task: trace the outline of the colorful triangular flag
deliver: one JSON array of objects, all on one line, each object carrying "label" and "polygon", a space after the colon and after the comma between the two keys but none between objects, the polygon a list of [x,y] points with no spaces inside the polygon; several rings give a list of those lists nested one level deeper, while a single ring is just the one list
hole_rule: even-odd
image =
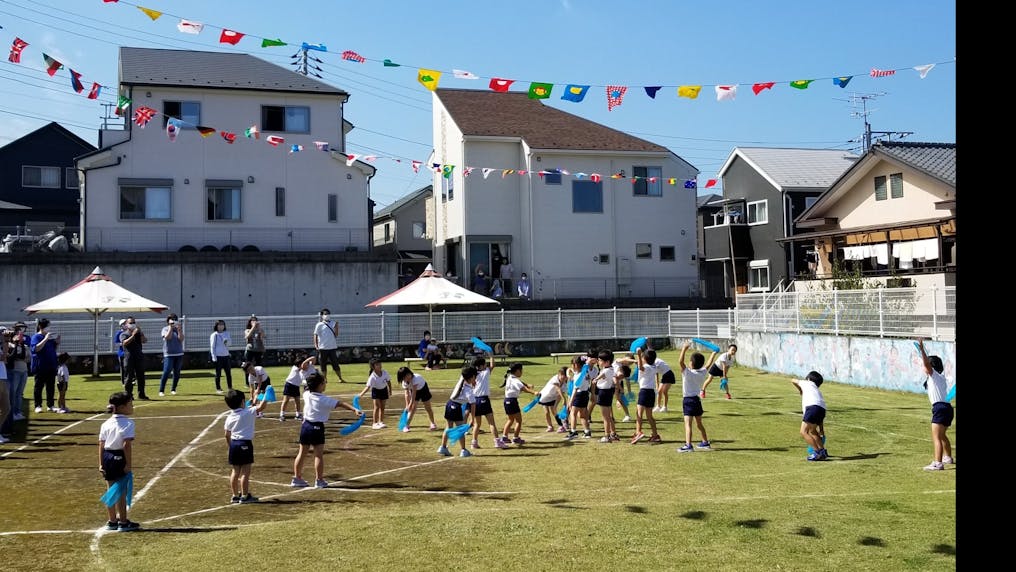
[{"label": "colorful triangular flag", "polygon": [[196,128],[202,137],[206,138],[216,133],[216,129],[214,128],[203,126],[196,126]]},{"label": "colorful triangular flag", "polygon": [[657,93],[663,86],[645,86],[644,89],[646,93],[650,98],[655,99]]},{"label": "colorful triangular flag", "polygon": [[389,59],[384,59],[383,62],[383,66],[386,67],[401,67],[401,64],[396,63]]},{"label": "colorful triangular flag", "polygon": [[487,179],[490,173],[494,171],[494,169],[492,168],[482,168],[481,171],[482,175],[484,179]]},{"label": "colorful triangular flag", "polygon": [[845,88],[851,80],[853,76],[841,76],[839,77],[834,77],[832,80],[834,85],[838,86],[842,88]]},{"label": "colorful triangular flag", "polygon": [[789,83],[790,87],[802,90],[807,89],[814,80],[796,80]]},{"label": "colorful triangular flag", "polygon": [[44,53],[43,54],[44,61],[47,67],[47,72],[50,76],[54,76],[56,72],[63,67],[63,64]]},{"label": "colorful triangular flag", "polygon": [[138,6],[138,9],[144,13],[153,21],[157,20],[162,14],[162,12],[144,7]]},{"label": "colorful triangular flag", "polygon": [[473,167],[464,167],[463,172],[463,177],[467,177],[471,174],[474,169]]},{"label": "colorful triangular flag", "polygon": [[533,99],[544,99],[549,98],[554,85],[550,83],[532,82],[528,91],[528,98]]},{"label": "colorful triangular flag", "polygon": [[689,179],[684,181],[684,188],[689,189],[693,189],[697,188],[697,181],[693,179]]},{"label": "colorful triangular flag", "polygon": [[236,139],[236,135],[237,134],[225,131],[220,131],[220,134],[225,141],[230,144],[234,143]]},{"label": "colorful triangular flag", "polygon": [[289,152],[290,154],[298,152],[303,151],[304,147],[301,145],[297,144],[293,144],[291,147]]},{"label": "colorful triangular flag", "polygon": [[120,111],[126,111],[131,104],[132,100],[124,96],[118,96],[117,109]]},{"label": "colorful triangular flag", "polygon": [[455,78],[461,79],[476,80],[481,79],[477,75],[471,72],[465,70],[453,69],[453,74]]},{"label": "colorful triangular flag", "polygon": [[621,105],[625,94],[627,90],[627,86],[608,85],[606,88],[608,111],[612,111],[613,108]]},{"label": "colorful triangular flag", "polygon": [[327,52],[327,47],[323,44],[319,43],[315,44],[311,44],[304,41],[301,45],[301,49],[306,51],[307,50],[319,51],[323,52]]},{"label": "colorful triangular flag", "polygon": [[936,64],[932,63],[930,64],[920,65],[913,68],[915,70],[919,73],[920,79],[924,79],[931,70]]},{"label": "colorful triangular flag", "polygon": [[718,181],[717,179],[708,179],[706,184],[705,184],[704,188],[710,188],[716,185]]},{"label": "colorful triangular flag", "polygon": [[731,85],[719,85],[715,86],[717,101],[734,100],[736,96],[737,84]]},{"label": "colorful triangular flag", "polygon": [[440,79],[441,73],[440,71],[419,68],[417,80],[426,88],[431,91],[436,90]]},{"label": "colorful triangular flag", "polygon": [[593,173],[589,175],[591,182],[597,183],[602,181],[602,175],[601,175],[597,173]]},{"label": "colorful triangular flag", "polygon": [[318,150],[322,151],[327,152],[330,150],[328,142],[320,141],[314,141],[314,143]]},{"label": "colorful triangular flag", "polygon": [[348,166],[352,166],[358,158],[360,156],[357,154],[348,154],[346,155],[347,159],[346,164]]},{"label": "colorful triangular flag", "polygon": [[261,47],[263,48],[267,47],[280,46],[285,46],[288,44],[280,39],[272,39],[264,38],[262,40]]},{"label": "colorful triangular flag", "polygon": [[81,74],[68,67],[71,78],[71,85],[75,92],[80,93],[84,90],[84,87],[80,80]]},{"label": "colorful triangular flag", "polygon": [[696,99],[701,91],[702,85],[683,85],[678,87],[677,93],[679,97],[683,97],[691,99]]},{"label": "colorful triangular flag", "polygon": [[412,160],[411,164],[412,170],[413,168],[414,173],[418,173],[419,169],[422,164],[422,162],[417,160]]},{"label": "colorful triangular flag", "polygon": [[141,105],[136,109],[133,115],[133,119],[135,124],[143,128],[151,121],[157,112],[154,108]]},{"label": "colorful triangular flag", "polygon": [[455,166],[453,165],[444,165],[442,168],[442,176],[447,179],[449,179],[452,177]]},{"label": "colorful triangular flag", "polygon": [[506,79],[498,78],[492,78],[489,83],[490,89],[496,92],[508,92],[511,85],[515,80]]},{"label": "colorful triangular flag", "polygon": [[354,62],[360,63],[364,63],[367,59],[365,58],[354,51],[350,50],[346,50],[341,53],[341,59]]},{"label": "colorful triangular flag", "polygon": [[582,102],[590,87],[589,85],[580,85],[570,84],[565,87],[564,92],[561,98],[563,100],[575,102]]},{"label": "colorful triangular flag", "polygon": [[203,24],[199,22],[191,21],[184,19],[182,19],[177,25],[178,30],[183,33],[191,34],[195,35],[200,34],[203,29]]},{"label": "colorful triangular flag", "polygon": [[672,186],[676,185],[677,179],[675,178],[668,178],[667,180],[668,184]]},{"label": "colorful triangular flag", "polygon": [[170,142],[175,142],[180,130],[181,125],[178,119],[170,117],[167,121],[166,130],[167,136]]},{"label": "colorful triangular flag", "polygon": [[285,142],[285,139],[280,136],[270,135],[266,137],[266,143],[274,147],[276,147],[281,144]]},{"label": "colorful triangular flag", "polygon": [[256,125],[252,125],[252,126],[246,129],[244,133],[247,138],[251,138],[258,139],[260,135],[260,133]]},{"label": "colorful triangular flag", "polygon": [[771,89],[775,86],[775,82],[765,82],[761,83],[756,83],[752,85],[753,94],[758,95],[763,91],[767,89]]},{"label": "colorful triangular flag", "polygon": [[245,34],[231,30],[223,29],[220,35],[219,43],[227,43],[232,45],[236,45],[244,36]]},{"label": "colorful triangular flag", "polygon": [[102,86],[100,84],[93,82],[91,88],[87,97],[89,99],[98,99]]},{"label": "colorful triangular flag", "polygon": [[8,60],[12,63],[20,63],[21,54],[24,48],[30,44],[16,37],[12,44]]}]

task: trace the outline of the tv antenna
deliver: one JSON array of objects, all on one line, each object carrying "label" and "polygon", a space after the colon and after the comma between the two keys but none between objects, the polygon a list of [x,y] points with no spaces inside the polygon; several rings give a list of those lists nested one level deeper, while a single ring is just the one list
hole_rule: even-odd
[{"label": "tv antenna", "polygon": [[914,133],[911,131],[873,131],[867,117],[878,109],[868,109],[868,101],[873,100],[878,97],[888,95],[888,92],[878,92],[876,93],[851,93],[848,99],[835,98],[844,101],[848,101],[853,109],[850,116],[862,118],[864,125],[864,133],[862,141],[863,145],[863,152],[865,153],[871,148],[873,136],[878,140],[884,139],[891,140],[894,135],[901,139]]}]

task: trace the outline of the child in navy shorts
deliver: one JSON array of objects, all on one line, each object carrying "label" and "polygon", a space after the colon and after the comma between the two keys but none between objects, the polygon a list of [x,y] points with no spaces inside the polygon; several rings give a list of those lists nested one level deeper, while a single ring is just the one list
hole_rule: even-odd
[{"label": "child in navy shorts", "polygon": [[586,376],[579,376],[583,366],[583,361],[581,357],[577,356],[572,359],[572,365],[567,372],[573,383],[573,389],[568,399],[570,432],[566,438],[573,439],[579,435],[577,431],[579,420],[581,419],[584,431],[583,437],[588,439],[592,437],[588,411],[590,381],[592,377],[588,372],[592,369],[587,369]]},{"label": "child in navy shorts", "polygon": [[421,401],[430,420],[429,430],[433,431],[437,429],[431,403],[432,395],[426,381],[421,375],[413,373],[409,367],[403,366],[397,372],[397,377],[405,391],[405,409],[408,413],[406,425],[401,431],[409,432],[411,423],[416,411],[416,403]]},{"label": "child in navy shorts", "polygon": [[568,431],[562,421],[556,414],[556,407],[558,402],[565,404],[567,399],[562,388],[568,381],[568,367],[561,367],[556,374],[552,376],[538,394],[539,400],[539,404],[544,407],[545,414],[547,425],[547,432],[555,432],[554,421],[558,424],[557,432],[564,433]]},{"label": "child in navy shorts", "polygon": [[[438,455],[451,456],[448,446],[449,439],[448,430],[463,423],[466,417],[464,408],[468,406],[475,420],[475,397],[472,392],[477,376],[477,369],[472,366],[464,366],[461,371],[461,377],[453,389],[450,398],[446,403],[444,415],[446,422],[446,429],[443,433],[441,446],[437,449]],[[473,455],[466,449],[464,433],[459,442],[461,449],[459,457],[469,457]]]},{"label": "child in navy shorts", "polygon": [[931,471],[944,470],[944,465],[956,463],[952,456],[951,443],[947,435],[947,430],[951,425],[954,418],[954,409],[947,399],[947,381],[943,375],[944,365],[940,357],[936,355],[927,356],[922,339],[917,342],[925,372],[928,377],[924,385],[928,392],[929,399],[932,405],[932,416],[931,423],[934,457],[932,463],[923,469]]},{"label": "child in navy shorts", "polygon": [[[112,394],[109,399],[107,411],[114,414],[101,425],[99,435],[99,469],[107,484],[107,489],[123,477],[132,472],[132,444],[135,438],[135,422],[128,417],[133,413],[133,401],[129,393],[120,391]],[[134,531],[140,528],[140,524],[130,521],[127,517],[127,499],[125,490],[112,507],[107,507],[108,518],[106,530]]]},{"label": "child in navy shorts", "polygon": [[508,418],[503,428],[502,443],[508,444],[509,434],[514,433],[511,443],[518,445],[524,444],[525,440],[520,437],[522,422],[522,416],[521,409],[518,403],[518,398],[521,392],[525,392],[535,395],[535,391],[520,378],[523,373],[523,365],[519,362],[512,362],[505,374],[504,381],[501,387],[505,387],[504,402],[504,409]]},{"label": "child in navy shorts", "polygon": [[253,440],[255,427],[256,414],[264,410],[268,402],[263,398],[250,407],[244,407],[245,397],[244,392],[230,388],[225,395],[225,402],[230,411],[224,423],[224,432],[228,453],[228,462],[231,467],[230,481],[231,503],[247,503],[259,501],[250,492],[249,482],[254,456]]},{"label": "child in navy shorts", "polygon": [[372,358],[369,363],[370,371],[367,381],[364,388],[359,395],[361,397],[370,389],[373,406],[372,418],[373,420],[372,429],[382,429],[388,426],[383,421],[384,417],[386,402],[391,394],[391,378],[387,371],[383,369],[382,361],[378,358]]},{"label": "child in navy shorts", "polygon": [[287,377],[283,386],[283,397],[281,403],[279,417],[280,422],[285,421],[285,411],[288,403],[292,402],[294,405],[296,420],[302,420],[301,395],[301,390],[306,378],[315,371],[314,364],[316,358],[312,356],[308,357],[303,354],[297,354],[294,358],[290,372]]},{"label": "child in navy shorts", "polygon": [[828,455],[824,445],[823,435],[824,431],[824,422],[826,415],[826,405],[819,388],[823,382],[823,376],[815,371],[810,371],[804,380],[791,380],[802,396],[802,404],[803,414],[800,433],[809,446],[815,452],[808,454],[807,461],[819,461],[828,459]]},{"label": "child in navy shorts", "polygon": [[315,484],[316,488],[324,488],[329,485],[323,478],[324,471],[323,456],[325,437],[325,429],[324,424],[328,419],[331,411],[340,407],[353,412],[358,416],[362,415],[362,411],[337,399],[323,394],[327,384],[326,379],[317,372],[306,377],[307,389],[303,395],[304,409],[304,418],[299,437],[300,449],[294,461],[294,476],[291,482],[291,487],[306,487],[309,483],[302,478],[303,463],[309,454],[314,455]]},{"label": "child in navy shorts", "polygon": [[637,399],[637,408],[636,431],[631,441],[632,445],[645,437],[643,430],[643,417],[647,417],[651,430],[650,443],[661,443],[662,439],[658,433],[656,422],[653,413],[654,406],[656,402],[656,386],[657,370],[655,364],[657,359],[655,350],[644,351],[640,346],[637,351],[637,362],[639,391]]},{"label": "child in navy shorts", "polygon": [[717,352],[712,352],[707,364],[705,357],[697,351],[692,355],[690,368],[686,366],[685,357],[691,343],[685,341],[679,359],[679,366],[682,376],[684,428],[685,444],[677,450],[683,453],[695,451],[692,442],[692,422],[696,424],[701,434],[701,440],[697,448],[703,450],[711,450],[711,444],[707,436],[702,420],[703,410],[699,394],[703,383],[708,375],[708,369],[716,358]]}]

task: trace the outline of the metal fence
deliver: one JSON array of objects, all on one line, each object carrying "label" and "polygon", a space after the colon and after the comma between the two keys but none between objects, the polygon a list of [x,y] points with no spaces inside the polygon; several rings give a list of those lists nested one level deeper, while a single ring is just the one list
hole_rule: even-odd
[{"label": "metal fence", "polygon": [[[737,296],[737,309],[703,310],[672,310],[668,308],[547,310],[410,313],[388,313],[332,315],[339,325],[339,346],[348,347],[371,345],[416,345],[425,330],[430,330],[435,338],[446,343],[467,343],[474,335],[488,341],[531,341],[627,339],[643,336],[676,338],[693,337],[724,339],[736,337],[737,331],[786,332],[889,337],[925,336],[935,340],[955,341],[955,286],[942,289],[911,288],[843,291],[789,292]],[[259,316],[268,349],[312,348],[312,335],[317,315],[290,315],[286,316]],[[62,335],[60,350],[75,355],[92,354],[93,320],[52,318],[51,330]],[[186,351],[207,351],[217,317],[183,316]],[[120,315],[108,315],[98,322],[98,351],[105,354],[114,351],[113,337]],[[135,316],[140,328],[147,334],[149,348],[160,346],[159,334],[165,323],[165,317],[148,318]],[[234,350],[243,348],[243,334],[248,317],[224,317]],[[14,320],[0,322],[9,327]]]}]

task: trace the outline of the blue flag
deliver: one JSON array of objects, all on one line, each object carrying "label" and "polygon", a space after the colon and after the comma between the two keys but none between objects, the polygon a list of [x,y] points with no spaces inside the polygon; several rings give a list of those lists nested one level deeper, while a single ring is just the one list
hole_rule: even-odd
[{"label": "blue flag", "polygon": [[312,50],[324,52],[328,51],[326,46],[323,44],[310,44],[304,41],[301,46],[302,50]]},{"label": "blue flag", "polygon": [[590,86],[584,85],[586,86],[570,84],[565,87],[564,92],[561,98],[563,100],[575,102],[582,102],[589,89]]},{"label": "blue flag", "polygon": [[644,89],[647,95],[651,98],[655,99],[656,93],[660,90],[662,86],[645,86]]},{"label": "blue flag", "polygon": [[836,77],[832,79],[834,85],[844,88],[846,87],[852,78],[852,76],[844,76],[840,77]]}]

